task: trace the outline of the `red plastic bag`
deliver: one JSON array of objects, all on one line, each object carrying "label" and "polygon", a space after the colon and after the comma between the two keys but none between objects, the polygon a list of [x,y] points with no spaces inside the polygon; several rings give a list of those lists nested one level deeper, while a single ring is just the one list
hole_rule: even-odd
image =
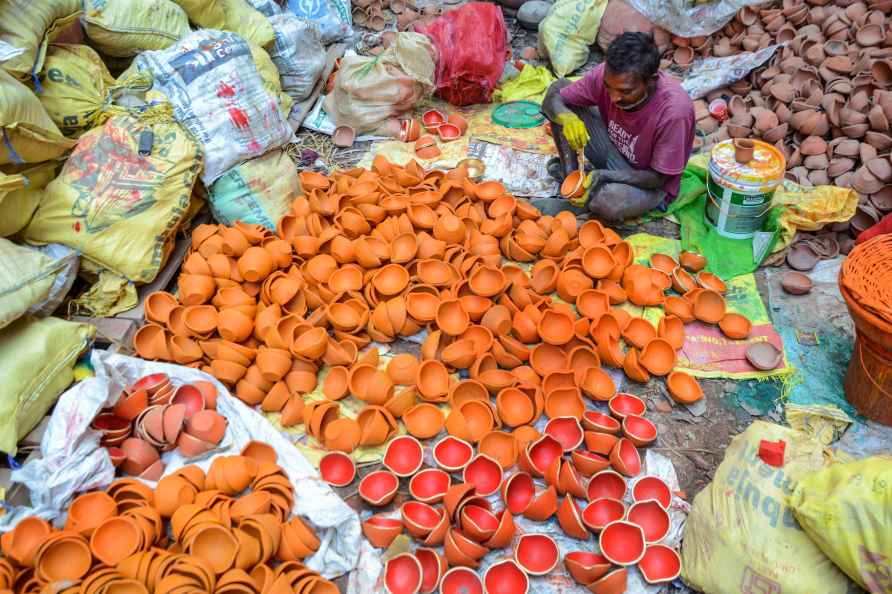
[{"label": "red plastic bag", "polygon": [[507,45],[507,30],[500,7],[493,3],[472,2],[456,10],[448,12],[425,27],[417,27],[417,31],[426,35],[431,39],[437,50],[436,91],[439,96],[456,106],[490,102],[492,94],[503,72],[505,61],[508,56]]}]

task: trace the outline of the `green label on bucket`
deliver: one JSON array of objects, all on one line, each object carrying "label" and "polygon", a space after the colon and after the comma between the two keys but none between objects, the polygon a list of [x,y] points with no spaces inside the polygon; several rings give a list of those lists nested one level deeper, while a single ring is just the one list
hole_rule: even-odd
[{"label": "green label on bucket", "polygon": [[710,175],[707,180],[707,193],[706,218],[716,229],[720,235],[735,238],[748,238],[761,229],[769,210],[774,190],[766,192],[745,193],[734,191],[716,182]]}]

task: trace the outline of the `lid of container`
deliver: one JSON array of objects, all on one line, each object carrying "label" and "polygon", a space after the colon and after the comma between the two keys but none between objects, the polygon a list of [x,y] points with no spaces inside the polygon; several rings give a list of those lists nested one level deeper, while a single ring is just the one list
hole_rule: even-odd
[{"label": "lid of container", "polygon": [[751,140],[755,146],[753,159],[747,163],[740,163],[735,158],[735,149],[732,138],[714,146],[711,152],[710,165],[710,171],[719,176],[739,184],[750,185],[759,185],[768,182],[780,181],[784,176],[786,165],[784,156],[777,148],[770,144],[757,140]]},{"label": "lid of container", "polygon": [[544,122],[545,116],[541,113],[539,105],[533,102],[524,100],[518,100],[501,104],[493,109],[491,117],[493,122],[507,128],[530,128],[538,126]]}]

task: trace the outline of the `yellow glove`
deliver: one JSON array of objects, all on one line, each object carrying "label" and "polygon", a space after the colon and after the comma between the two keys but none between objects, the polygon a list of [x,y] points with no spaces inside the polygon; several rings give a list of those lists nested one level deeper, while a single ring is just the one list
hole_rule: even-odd
[{"label": "yellow glove", "polygon": [[557,115],[557,121],[562,127],[564,136],[568,141],[572,149],[577,151],[583,148],[589,142],[589,135],[584,123],[577,115],[571,112],[566,112]]}]

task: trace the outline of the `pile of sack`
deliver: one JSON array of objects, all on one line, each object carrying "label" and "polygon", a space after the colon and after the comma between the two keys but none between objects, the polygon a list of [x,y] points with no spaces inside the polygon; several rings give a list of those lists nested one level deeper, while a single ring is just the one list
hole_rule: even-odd
[{"label": "pile of sack", "polygon": [[274,0],[151,0],[135,3],[124,0],[47,0],[37,6],[25,0],[9,0],[0,6],[0,235],[35,246],[61,243],[82,255],[81,273],[93,286],[73,301],[75,309],[95,315],[110,315],[137,305],[134,284],[152,282],[173,250],[177,233],[208,200],[215,218],[226,225],[238,220],[273,227],[300,191],[297,168],[283,148],[293,140],[292,107],[311,96],[325,68],[325,45],[351,34],[348,1],[323,0],[310,9],[304,3],[288,2],[284,7]]}]

